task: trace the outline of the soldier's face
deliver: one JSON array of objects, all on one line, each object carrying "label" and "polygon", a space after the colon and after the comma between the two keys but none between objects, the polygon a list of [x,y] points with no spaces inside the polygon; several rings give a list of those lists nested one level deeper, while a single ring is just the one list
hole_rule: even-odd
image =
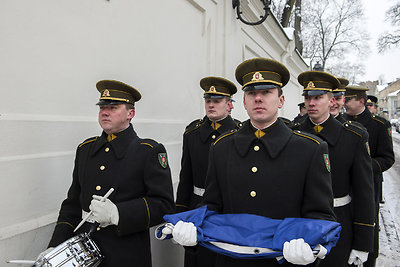
[{"label": "soldier's face", "polygon": [[134,109],[128,109],[123,103],[118,105],[101,105],[100,107],[98,119],[100,125],[104,132],[108,134],[114,134],[119,132],[125,129],[129,126],[130,120],[134,117],[135,111]]},{"label": "soldier's face", "polygon": [[374,105],[367,105],[368,108],[371,113],[375,115],[377,114],[377,107]]},{"label": "soldier's face", "polygon": [[311,118],[313,122],[317,123],[321,122],[326,119],[329,113],[330,108],[333,104],[334,98],[329,95],[330,94],[325,93],[325,94],[314,96],[305,96],[305,106],[306,106],[309,117]]},{"label": "soldier's face", "polygon": [[231,108],[229,104],[230,100],[228,100],[225,98],[219,98],[215,99],[207,98],[209,99],[205,99],[205,106],[206,116],[212,121],[216,121],[224,118],[229,115]]},{"label": "soldier's face", "polygon": [[283,106],[284,102],[284,95],[279,96],[277,87],[272,89],[246,91],[244,95],[244,106],[249,116],[252,123],[258,128],[264,128],[277,119],[278,115],[278,110]]},{"label": "soldier's face", "polygon": [[363,100],[358,100],[354,97],[350,97],[352,98],[346,98],[345,102],[346,114],[351,115],[356,115],[360,113],[363,109],[364,108],[364,104]]},{"label": "soldier's face", "polygon": [[335,116],[339,113],[343,106],[345,101],[345,99],[344,95],[339,95],[341,96],[334,97],[334,99],[332,107],[330,109],[330,115],[331,113],[334,117]]}]

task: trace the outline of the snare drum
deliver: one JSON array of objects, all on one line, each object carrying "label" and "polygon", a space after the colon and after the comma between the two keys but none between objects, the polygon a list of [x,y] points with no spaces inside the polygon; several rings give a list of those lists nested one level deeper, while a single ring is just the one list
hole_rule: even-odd
[{"label": "snare drum", "polygon": [[98,266],[103,258],[96,244],[91,239],[89,235],[85,233],[76,236],[69,239],[56,247],[51,251],[36,262],[34,266],[53,267],[60,267],[58,266],[67,267],[94,267]]}]

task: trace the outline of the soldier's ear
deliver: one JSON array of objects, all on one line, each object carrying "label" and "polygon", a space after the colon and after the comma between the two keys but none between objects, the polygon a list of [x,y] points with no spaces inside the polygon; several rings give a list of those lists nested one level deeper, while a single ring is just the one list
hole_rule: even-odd
[{"label": "soldier's ear", "polygon": [[282,108],[284,104],[284,99],[285,101],[284,95],[280,95],[282,96],[279,96],[279,103],[278,108]]},{"label": "soldier's ear", "polygon": [[129,112],[128,118],[131,119],[135,116],[135,109],[133,108],[134,109],[130,109]]}]

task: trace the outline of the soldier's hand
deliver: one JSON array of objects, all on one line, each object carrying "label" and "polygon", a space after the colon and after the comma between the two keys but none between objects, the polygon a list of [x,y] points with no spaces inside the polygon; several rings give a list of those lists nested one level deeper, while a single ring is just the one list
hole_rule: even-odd
[{"label": "soldier's hand", "polygon": [[119,216],[118,209],[114,203],[108,199],[107,198],[104,202],[100,200],[103,198],[101,196],[93,195],[93,198],[89,207],[90,210],[92,211],[93,219],[100,224],[100,227],[106,227],[110,225],[118,225],[119,220]]},{"label": "soldier's hand", "polygon": [[175,226],[172,232],[173,239],[179,244],[183,246],[193,246],[197,245],[197,229],[192,222],[188,222],[179,221]]},{"label": "soldier's hand", "polygon": [[361,251],[353,249],[352,249],[349,257],[348,262],[349,265],[353,264],[357,266],[358,265],[360,265],[367,261],[368,257],[368,252]]},{"label": "soldier's hand", "polygon": [[284,244],[283,251],[284,258],[289,262],[293,264],[302,265],[306,265],[311,263],[315,261],[316,258],[313,253],[311,248],[308,243],[307,243],[301,238],[299,239],[294,239],[289,242],[285,242]]}]

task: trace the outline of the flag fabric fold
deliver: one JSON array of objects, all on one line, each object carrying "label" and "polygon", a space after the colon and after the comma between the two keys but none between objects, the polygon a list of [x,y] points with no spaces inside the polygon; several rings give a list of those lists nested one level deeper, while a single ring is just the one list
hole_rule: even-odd
[{"label": "flag fabric fold", "polygon": [[[197,227],[197,240],[199,244],[215,252],[235,258],[274,258],[283,256],[283,244],[287,241],[294,239],[303,238],[310,246],[313,249],[321,245],[325,247],[329,253],[332,247],[336,245],[340,235],[341,227],[339,223],[330,221],[314,219],[300,218],[286,218],[282,220],[268,218],[252,214],[219,214],[213,211],[208,210],[206,205],[196,209],[176,214],[166,215],[162,218],[169,224],[175,225],[178,221],[191,222]],[[157,227],[155,235],[159,239],[168,239],[173,237],[171,235],[165,236],[161,233],[166,224]]]}]

